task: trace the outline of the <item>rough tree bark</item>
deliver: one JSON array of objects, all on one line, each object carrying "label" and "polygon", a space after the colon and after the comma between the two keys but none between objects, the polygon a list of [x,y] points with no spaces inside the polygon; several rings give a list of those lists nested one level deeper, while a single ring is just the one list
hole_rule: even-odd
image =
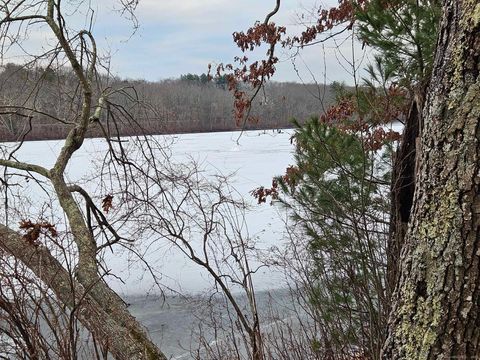
[{"label": "rough tree bark", "polygon": [[104,305],[109,302],[103,294],[98,295],[98,290],[87,289],[74,279],[50,252],[47,248],[41,245],[36,246],[24,239],[20,234],[0,224],[0,249],[21,261],[53,291],[60,301],[72,310],[87,329],[94,334],[116,359],[157,359],[161,360],[166,359],[147,337],[144,331],[130,314],[120,299],[116,304]]},{"label": "rough tree bark", "polygon": [[383,359],[443,359],[460,358],[469,359],[480,355],[480,153],[480,3],[475,0],[456,1],[445,0],[432,77],[427,93],[423,114],[423,126],[418,157],[418,168],[413,206],[401,255],[400,273],[388,326],[388,335],[382,354]]}]

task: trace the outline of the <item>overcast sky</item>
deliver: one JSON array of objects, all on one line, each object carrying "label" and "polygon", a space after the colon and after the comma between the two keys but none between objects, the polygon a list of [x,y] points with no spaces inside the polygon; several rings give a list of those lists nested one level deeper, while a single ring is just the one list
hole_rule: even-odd
[{"label": "overcast sky", "polygon": [[[136,11],[139,27],[133,34],[132,23],[113,10],[118,6],[119,0],[89,1],[95,11],[93,31],[95,35],[101,52],[110,55],[112,72],[116,75],[128,78],[141,78],[153,81],[162,79],[179,77],[181,74],[192,73],[200,74],[207,71],[208,64],[228,63],[241,53],[232,40],[232,32],[245,30],[257,20],[262,21],[275,5],[275,0],[141,0]],[[291,52],[279,49],[278,54],[281,60],[274,80],[280,81],[313,82],[312,73],[318,82],[345,81],[352,84],[351,65],[347,64],[352,58],[352,41],[339,39],[337,43],[329,42],[303,50],[300,56],[296,58],[297,74],[291,62]],[[326,7],[337,4],[335,0],[318,1],[310,0],[283,0],[280,11],[272,20],[287,27],[289,34],[296,34],[305,27],[299,24],[299,16],[319,5]],[[72,11],[67,21],[79,28],[85,25],[90,17],[85,8]],[[40,46],[42,34],[41,30],[30,35],[33,46]],[[355,47],[355,56],[358,66],[363,54],[357,43]],[[81,0],[70,0],[69,4],[79,4]],[[4,57],[3,62],[12,60]]]},{"label": "overcast sky", "polygon": [[[110,39],[109,43],[112,51],[112,69],[121,76],[154,80],[173,77],[177,77],[181,74],[206,72],[209,63],[231,62],[234,56],[239,55],[240,51],[233,42],[231,34],[235,31],[245,30],[257,20],[263,21],[266,14],[272,10],[275,0],[244,0],[240,1],[226,0],[141,0],[136,12],[140,27],[131,39],[123,43],[119,42],[122,34],[126,39],[131,29],[126,21],[112,16],[106,21],[98,18],[95,25],[98,33]],[[325,60],[327,67],[327,82],[340,79],[352,83],[351,76],[343,67],[349,67],[335,47],[339,45],[343,54],[350,59],[352,53],[350,40],[340,45],[329,41],[324,48],[317,46],[303,51],[302,57],[297,59],[298,68],[304,81],[311,82],[312,78],[302,61],[305,61],[320,83],[324,81]],[[309,10],[316,4],[322,4],[321,2],[290,0],[283,0],[280,11],[272,20],[287,27],[291,33],[298,33],[303,27],[298,25],[298,15]],[[291,54],[283,50],[279,54],[282,60],[275,79],[279,81],[301,81],[295,71],[290,59]],[[330,1],[323,6],[337,2]]]}]

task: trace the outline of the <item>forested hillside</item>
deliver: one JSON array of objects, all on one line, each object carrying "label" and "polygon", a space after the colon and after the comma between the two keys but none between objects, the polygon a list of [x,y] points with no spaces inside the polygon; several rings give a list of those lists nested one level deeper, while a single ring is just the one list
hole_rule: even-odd
[{"label": "forested hillside", "polygon": [[[89,137],[104,136],[104,131],[110,135],[125,135],[226,131],[240,129],[275,129],[291,127],[291,122],[293,115],[299,119],[306,119],[327,107],[331,102],[330,87],[324,85],[269,82],[262,96],[257,96],[252,107],[252,114],[256,121],[250,121],[244,124],[235,121],[233,111],[233,96],[224,77],[209,79],[206,74],[199,75],[187,74],[179,78],[152,82],[141,80],[127,80],[116,78],[107,81],[107,77],[98,75],[99,80],[107,88],[121,89],[110,95],[112,103],[107,106],[116,106],[128,115],[127,120],[105,117],[100,119],[101,126],[92,127],[89,131]],[[68,69],[54,70],[48,67],[27,68],[10,63],[1,68],[0,77],[0,141],[54,139],[65,138],[69,125],[75,121],[81,102],[74,76]],[[24,110],[18,111],[20,105]],[[34,90],[42,88],[42,92]]]}]

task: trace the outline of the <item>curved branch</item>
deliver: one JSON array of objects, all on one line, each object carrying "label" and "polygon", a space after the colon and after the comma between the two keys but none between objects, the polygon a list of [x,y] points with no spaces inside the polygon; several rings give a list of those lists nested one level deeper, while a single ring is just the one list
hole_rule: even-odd
[{"label": "curved branch", "polygon": [[45,168],[41,166],[27,163],[14,161],[10,160],[0,159],[0,166],[3,166],[16,169],[30,172],[34,172],[43,176],[47,178],[50,178],[50,171]]},{"label": "curved branch", "polygon": [[267,15],[264,21],[264,24],[267,25],[271,18],[272,17],[279,11],[281,0],[276,0],[276,5],[274,9],[268,14]]},{"label": "curved branch", "polygon": [[108,241],[101,245],[97,246],[97,252],[104,248],[109,247],[122,240],[130,242],[133,242],[133,240],[126,239],[119,235],[117,231],[113,227],[107,219],[103,213],[94,203],[88,192],[78,185],[70,185],[68,187],[71,192],[76,192],[82,195],[86,202],[87,208],[91,210],[100,228],[104,231],[105,226],[113,236],[115,238],[111,241]]}]

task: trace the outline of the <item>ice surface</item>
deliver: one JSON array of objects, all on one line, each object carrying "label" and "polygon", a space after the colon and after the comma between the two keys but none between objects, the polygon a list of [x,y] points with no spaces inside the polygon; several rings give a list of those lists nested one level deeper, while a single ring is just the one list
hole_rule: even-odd
[{"label": "ice surface", "polygon": [[[186,134],[164,137],[168,141],[173,141],[171,149],[175,161],[187,161],[191,158],[195,159],[211,174],[219,173],[226,174],[235,173],[232,184],[238,192],[248,198],[253,207],[247,218],[249,233],[258,235],[260,246],[267,248],[272,245],[278,245],[282,238],[283,224],[276,207],[267,204],[257,205],[248,193],[253,189],[260,186],[269,186],[273,176],[282,174],[288,165],[293,163],[291,152],[293,148],[290,142],[291,132],[286,131],[280,132],[271,131],[252,131],[244,132],[239,139],[240,132]],[[165,275],[162,280],[168,286],[192,293],[200,291],[211,285],[212,281],[203,270],[175,250],[166,247],[163,253],[157,251],[146,257]],[[124,284],[112,278],[108,279],[114,289],[125,294],[140,294],[152,289],[153,281],[139,269],[128,267],[127,258],[107,251],[107,263],[114,274],[121,276]],[[68,180],[90,179],[95,177],[92,158],[101,159],[106,150],[106,142],[101,139],[87,139],[81,149],[75,153],[66,171]],[[26,142],[16,154],[18,159],[50,168],[54,163],[55,158],[63,145],[63,141]],[[268,269],[263,269],[255,275],[255,282],[258,289],[280,288],[281,276]],[[33,201],[43,197],[39,187],[24,190],[24,195]]]}]

